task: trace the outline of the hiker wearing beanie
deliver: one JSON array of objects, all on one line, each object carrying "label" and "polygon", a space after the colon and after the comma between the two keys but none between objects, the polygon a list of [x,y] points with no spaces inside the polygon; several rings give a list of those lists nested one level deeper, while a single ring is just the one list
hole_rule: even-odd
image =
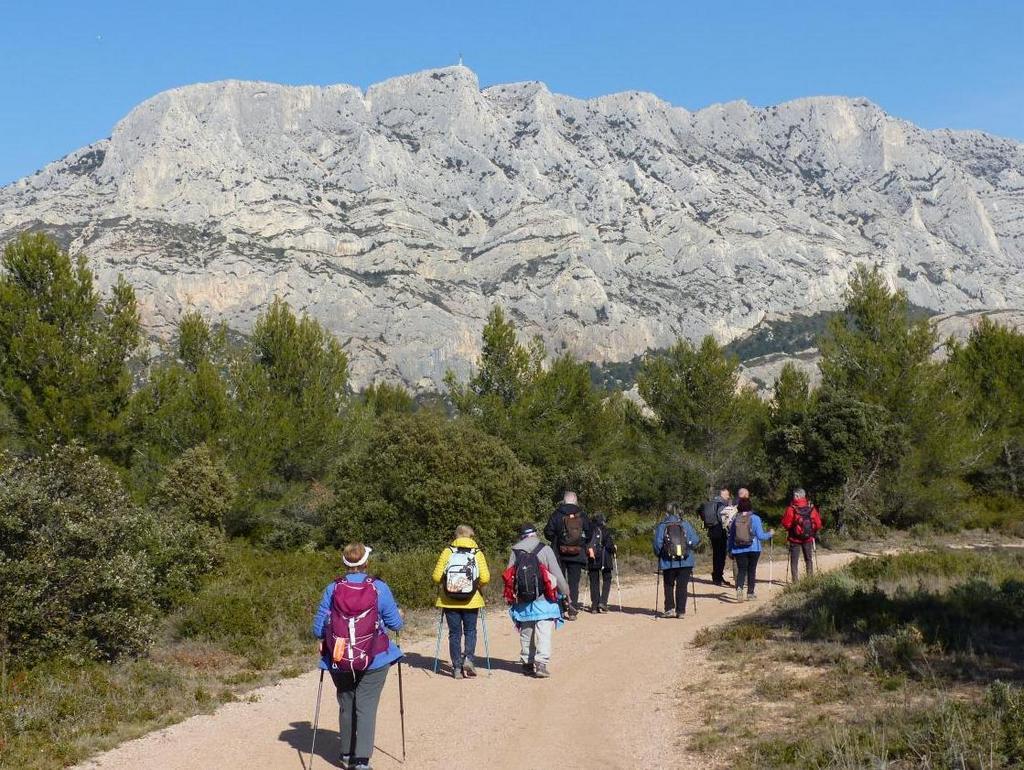
[{"label": "hiker wearing beanie", "polygon": [[672,503],[667,508],[665,518],[655,527],[653,539],[653,550],[658,559],[664,585],[664,609],[659,616],[680,618],[685,616],[687,593],[695,563],[695,553],[693,549],[700,543],[700,538],[692,526],[680,517],[678,504]]},{"label": "hiker wearing beanie", "polygon": [[541,678],[550,677],[549,665],[552,649],[553,631],[563,623],[558,594],[565,598],[569,588],[552,548],[540,540],[534,524],[525,524],[520,530],[520,540],[513,545],[507,568],[503,574],[506,600],[510,605],[510,615],[520,633],[521,651],[520,661],[525,674]]},{"label": "hiker wearing beanie", "polygon": [[771,539],[773,531],[764,531],[761,517],[752,510],[752,505],[749,496],[738,499],[737,507],[738,511],[731,521],[728,536],[728,546],[737,566],[736,601],[742,601],[744,594],[744,584],[746,584],[746,600],[756,599],[756,570],[761,550],[761,541]]},{"label": "hiker wearing beanie", "polygon": [[792,503],[786,510],[781,521],[781,526],[788,531],[787,540],[789,545],[791,577],[794,582],[798,579],[800,556],[803,555],[808,575],[814,575],[814,552],[816,537],[823,525],[819,510],[808,501],[806,491],[800,487],[794,490]]},{"label": "hiker wearing beanie", "polygon": [[610,594],[616,549],[611,533],[607,526],[605,517],[599,513],[591,519],[591,535],[586,548],[588,560],[587,566],[591,601],[590,613],[608,613],[608,602]]},{"label": "hiker wearing beanie", "polygon": [[568,583],[569,608],[566,614],[566,620],[575,620],[581,606],[579,602],[579,585],[582,573],[588,562],[585,544],[591,539],[591,524],[586,514],[579,505],[576,493],[572,491],[565,491],[563,501],[550,516],[544,530],[544,536],[551,544],[552,549],[556,553],[560,568]]},{"label": "hiker wearing beanie", "polygon": [[320,668],[329,671],[337,689],[341,743],[340,765],[348,770],[370,770],[370,760],[374,747],[377,708],[390,666],[400,660],[402,653],[388,636],[387,630],[399,631],[405,625],[391,590],[385,582],[367,575],[367,564],[372,549],[360,543],[351,543],[342,551],[346,574],[329,584],[324,591],[313,624],[313,635],[322,640]]},{"label": "hiker wearing beanie", "polygon": [[439,587],[439,595],[434,606],[442,609],[449,631],[449,648],[454,678],[475,677],[476,673],[473,659],[476,645],[478,616],[485,603],[480,588],[489,582],[490,574],[485,557],[474,539],[475,533],[469,525],[461,525],[455,529],[455,537],[451,544],[441,552],[434,569],[432,579]]}]

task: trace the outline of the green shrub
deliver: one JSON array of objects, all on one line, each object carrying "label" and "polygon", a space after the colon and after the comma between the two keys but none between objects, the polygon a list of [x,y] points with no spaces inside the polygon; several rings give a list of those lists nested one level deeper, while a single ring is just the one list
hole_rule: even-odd
[{"label": "green shrub", "polygon": [[0,612],[7,649],[25,664],[54,654],[77,659],[110,658],[141,652],[147,646],[156,612],[153,567],[149,550],[154,524],[152,517],[134,504],[111,469],[79,447],[57,447],[42,459],[5,459],[0,477]]},{"label": "green shrub", "polygon": [[336,546],[356,539],[387,549],[402,551],[421,546],[439,546],[438,537],[447,537],[460,522],[473,525],[482,546],[488,548],[508,546],[522,521],[535,519],[539,511],[538,474],[522,464],[500,440],[480,431],[467,420],[447,420],[437,413],[419,412],[411,414],[385,414],[375,425],[374,434],[366,446],[344,462],[334,486],[334,499],[325,509],[324,521],[325,541]]}]

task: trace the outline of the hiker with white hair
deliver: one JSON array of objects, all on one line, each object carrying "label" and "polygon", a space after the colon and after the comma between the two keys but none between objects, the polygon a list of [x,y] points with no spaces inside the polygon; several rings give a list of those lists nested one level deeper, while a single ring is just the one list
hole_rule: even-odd
[{"label": "hiker with white hair", "polygon": [[587,566],[588,560],[586,545],[592,539],[591,524],[587,515],[579,505],[575,491],[568,490],[564,493],[562,503],[553,511],[544,529],[544,536],[552,546],[568,585],[568,606],[566,614],[566,620],[575,620],[581,607],[579,600],[579,586],[583,569]]},{"label": "hiker with white hair", "polygon": [[787,541],[789,545],[791,577],[794,582],[798,579],[800,556],[803,555],[808,575],[814,575],[814,553],[817,534],[822,529],[823,523],[818,509],[808,501],[806,491],[799,487],[794,490],[791,506],[787,507],[780,524],[788,533]]},{"label": "hiker with white hair", "polygon": [[558,594],[564,596],[569,588],[559,566],[554,551],[538,537],[536,527],[530,522],[520,528],[520,540],[513,545],[507,568],[503,574],[505,600],[510,604],[510,615],[520,635],[521,651],[520,660],[524,674],[538,678],[546,678],[551,675],[548,666],[551,658],[553,631],[563,623]]}]

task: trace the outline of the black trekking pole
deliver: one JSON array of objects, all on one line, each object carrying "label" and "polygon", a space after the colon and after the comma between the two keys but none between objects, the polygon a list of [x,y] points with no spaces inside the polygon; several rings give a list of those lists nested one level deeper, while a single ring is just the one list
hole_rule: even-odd
[{"label": "black trekking pole", "polygon": [[318,723],[321,700],[324,675],[325,671],[321,667],[320,672],[318,692],[315,710],[312,739],[310,753],[310,758],[307,770],[312,770],[313,762],[314,758],[315,742],[318,727]]},{"label": "black trekking pole", "polygon": [[402,746],[402,762],[405,763],[406,759],[406,741],[404,715],[404,693],[402,673],[402,663],[400,658],[398,664],[399,697],[400,703],[400,718]]},{"label": "black trekking pole", "polygon": [[691,569],[691,584],[693,600],[693,609],[695,615],[697,612],[697,596],[696,591],[694,571]]},{"label": "black trekking pole", "polygon": [[660,589],[661,578],[660,577],[661,571],[659,566],[656,572],[656,598],[654,608],[654,616],[656,620],[658,617],[658,612]]}]

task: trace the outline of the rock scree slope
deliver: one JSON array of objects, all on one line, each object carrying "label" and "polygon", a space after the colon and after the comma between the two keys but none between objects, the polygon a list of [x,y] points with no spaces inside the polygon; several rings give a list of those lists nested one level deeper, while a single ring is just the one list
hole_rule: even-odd
[{"label": "rock scree slope", "polygon": [[473,71],[461,66],[414,73],[362,89],[347,85],[295,87],[256,82],[227,81],[183,87],[159,94],[135,108],[104,138],[0,190],[0,242],[28,228],[50,232],[74,253],[84,252],[105,285],[121,272],[139,289],[145,323],[156,335],[169,334],[183,307],[190,305],[244,332],[274,294],[318,319],[348,346],[357,387],[380,376],[434,388],[448,367],[465,376],[477,354],[482,320],[495,303],[507,307],[525,334],[540,334],[551,348],[594,361],[626,361],[639,352],[710,333],[726,341],[769,318],[835,308],[854,264],[878,264],[918,305],[943,313],[1024,307],[1024,145],[980,132],[925,131],[860,98],[806,98],[762,109],[737,101],[690,112],[647,93],[627,92],[585,100],[554,94],[537,81],[481,88]]}]

